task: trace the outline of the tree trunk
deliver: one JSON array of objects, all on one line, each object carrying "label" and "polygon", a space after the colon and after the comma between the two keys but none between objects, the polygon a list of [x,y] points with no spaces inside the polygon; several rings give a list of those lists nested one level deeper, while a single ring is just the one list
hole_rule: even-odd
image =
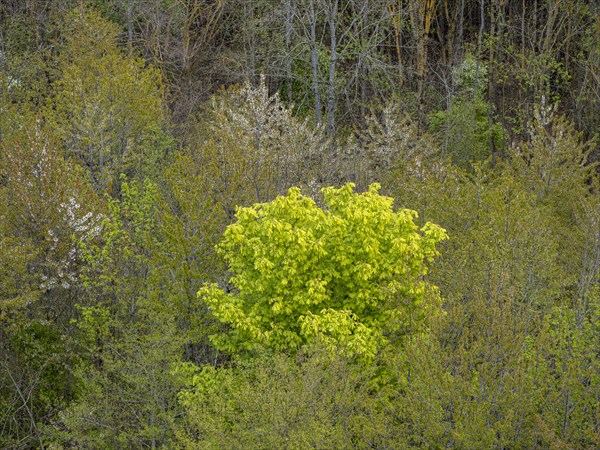
[{"label": "tree trunk", "polygon": [[404,81],[404,70],[401,50],[401,46],[400,35],[402,27],[402,0],[397,0],[397,5],[392,4],[390,7],[390,13],[392,16],[392,20],[394,31],[394,39],[397,61],[398,67],[399,81],[399,85],[402,86]]},{"label": "tree trunk", "polygon": [[424,109],[424,100],[423,102],[425,69],[427,64],[427,46],[432,16],[435,8],[435,0],[413,0],[410,10],[413,33],[417,48],[417,86],[419,117],[419,128],[421,128],[423,123]]},{"label": "tree trunk", "polygon": [[333,0],[328,11],[329,15],[328,19],[330,31],[330,49],[331,57],[329,71],[329,80],[327,104],[327,117],[328,133],[331,138],[335,133],[335,116],[336,102],[335,81],[335,77],[337,58],[337,50],[336,21],[338,6],[338,0]]},{"label": "tree trunk", "polygon": [[132,0],[127,0],[126,13],[127,26],[128,40],[128,46],[129,56],[132,56],[133,48],[133,28],[132,9],[133,7]]},{"label": "tree trunk", "polygon": [[317,124],[321,123],[322,119],[319,80],[319,65],[317,49],[316,32],[316,20],[314,0],[309,0],[309,17],[310,37],[310,41],[309,45],[310,49],[311,65],[312,80],[314,101],[316,120]]},{"label": "tree trunk", "polygon": [[293,28],[293,7],[292,0],[286,0],[285,9],[285,39],[286,53],[285,62],[286,90],[288,103],[291,103],[293,99],[293,94],[292,87],[293,83],[292,76],[292,65],[291,44],[291,40]]}]

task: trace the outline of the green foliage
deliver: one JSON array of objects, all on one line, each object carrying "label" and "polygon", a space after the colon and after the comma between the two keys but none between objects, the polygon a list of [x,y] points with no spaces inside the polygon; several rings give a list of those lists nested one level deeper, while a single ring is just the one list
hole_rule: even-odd
[{"label": "green foliage", "polygon": [[531,430],[539,436],[544,446],[557,448],[570,445],[580,448],[592,448],[598,446],[600,441],[597,431],[598,397],[600,390],[598,347],[598,333],[600,329],[599,288],[596,284],[575,307],[561,306],[552,309],[545,319],[542,331],[535,347],[530,350],[531,354],[529,363],[526,368],[539,398],[535,411],[537,430]]},{"label": "green foliage", "polygon": [[385,439],[388,432],[381,407],[385,402],[371,395],[374,372],[373,368],[352,366],[342,358],[331,358],[326,351],[302,355],[303,361],[300,365],[295,358],[281,354],[262,354],[231,369],[206,366],[189,377],[190,387],[180,393],[179,399],[186,411],[185,419],[177,429],[177,442],[182,448],[191,449],[201,448],[216,449],[225,447],[234,449],[257,448],[271,449],[286,448],[370,448],[393,443]]},{"label": "green foliage", "polygon": [[8,413],[0,418],[2,428],[7,430],[2,446],[9,447],[21,440],[24,445],[41,445],[42,434],[38,422],[54,420],[58,412],[77,394],[79,381],[73,374],[72,331],[71,319],[76,315],[75,300],[81,293],[82,285],[79,278],[82,268],[82,258],[77,245],[85,241],[90,242],[96,239],[102,206],[87,182],[83,170],[73,160],[66,160],[54,137],[38,122],[29,122],[22,116],[22,129],[13,130],[12,136],[0,144],[0,185],[0,349],[2,397],[7,400],[2,406]]},{"label": "green foliage", "polygon": [[487,69],[484,63],[474,59],[471,55],[467,55],[461,65],[455,68],[453,72],[453,77],[458,92],[449,99],[447,110],[433,111],[429,116],[429,128],[438,138],[442,145],[442,149],[451,157],[454,163],[464,168],[470,168],[470,162],[484,160],[494,152],[500,152],[505,146],[506,134],[501,124],[497,123],[491,123],[491,105],[485,99],[484,93],[487,86]]},{"label": "green foliage", "polygon": [[582,136],[565,117],[554,115],[555,106],[542,103],[534,114],[534,119],[527,128],[528,139],[514,146],[510,151],[510,163],[516,176],[541,202],[549,204],[556,208],[558,213],[568,219],[572,213],[573,203],[586,195],[594,173],[597,163],[589,160],[593,147],[592,143],[583,141]]},{"label": "green foliage", "polygon": [[85,381],[83,392],[61,415],[62,430],[58,429],[59,439],[63,442],[73,441],[84,447],[100,448],[133,446],[137,447],[163,445],[168,439],[175,412],[175,395],[177,386],[165,368],[180,358],[188,335],[177,328],[180,306],[169,286],[169,281],[162,264],[164,249],[157,223],[158,212],[161,205],[157,185],[147,180],[143,183],[137,180],[129,181],[122,177],[122,200],[111,200],[100,229],[101,240],[94,243],[81,243],[81,251],[87,264],[82,276],[88,293],[95,301],[95,305],[79,308],[80,316],[76,323],[79,334],[78,353],[81,357],[75,370],[78,376]]},{"label": "green foliage", "polygon": [[2,242],[5,246],[7,260],[26,265],[26,273],[18,276],[18,265],[13,268],[18,279],[30,281],[20,288],[23,295],[35,289],[44,303],[45,315],[68,323],[71,310],[65,309],[63,297],[67,291],[72,291],[78,286],[81,261],[77,246],[81,242],[94,240],[97,236],[101,205],[88,183],[82,170],[74,161],[65,159],[53,136],[38,123],[27,129],[22,140],[15,138],[2,144],[3,158],[0,170],[5,183],[0,190]]},{"label": "green foliage", "polygon": [[[81,248],[87,263],[86,271],[82,276],[87,286],[97,291],[98,297],[128,299],[135,306],[135,299],[143,294],[146,283],[145,277],[150,275],[148,271],[149,254],[157,242],[157,237],[154,233],[156,205],[158,195],[157,186],[150,181],[129,183],[122,176],[122,200],[110,199],[108,214],[104,216],[101,225],[102,240],[91,245],[82,244]],[[130,274],[126,279],[125,274]]]},{"label": "green foliage", "polygon": [[61,329],[50,321],[32,320],[19,322],[4,331],[0,345],[0,419],[3,431],[0,435],[0,446],[7,448],[16,448],[23,446],[38,448],[43,447],[44,433],[41,425],[43,421],[56,419],[57,412],[64,408],[68,402],[80,392],[80,380],[71,374],[71,360],[72,356],[69,352],[69,340],[61,333]]},{"label": "green foliage", "polygon": [[[23,12],[7,15],[2,13],[3,6],[0,6],[0,65],[0,115],[8,114],[6,109],[29,109],[43,105],[49,85],[47,74],[48,67],[45,60],[45,52],[41,48],[37,25],[34,17]],[[0,120],[0,141],[4,138],[3,134],[11,131],[9,126],[3,124],[5,117]],[[48,28],[52,29],[52,25],[48,24]]]},{"label": "green foliage", "polygon": [[[160,226],[169,255],[163,262],[165,269],[172,273],[171,288],[178,293],[176,300],[186,314],[182,315],[180,325],[194,335],[196,342],[206,342],[206,335],[214,332],[214,320],[209,317],[205,303],[198,305],[196,293],[204,281],[216,281],[223,276],[224,264],[217,256],[214,247],[228,224],[233,220],[236,205],[250,205],[255,202],[269,200],[282,193],[293,183],[306,182],[316,177],[315,173],[320,166],[320,156],[324,150],[318,133],[309,129],[306,124],[293,117],[290,110],[283,105],[277,95],[270,96],[263,79],[257,88],[249,84],[233,87],[214,96],[205,117],[189,137],[188,149],[176,155],[165,175],[166,187],[165,197],[170,211],[160,215]],[[211,345],[203,345],[201,350],[195,345],[187,348],[195,360],[205,360],[212,352]]]},{"label": "green foliage", "polygon": [[171,427],[178,410],[176,403],[176,393],[179,386],[168,370],[169,365],[178,360],[181,354],[182,341],[174,325],[172,317],[150,305],[140,305],[136,311],[137,321],[126,321],[104,307],[87,308],[82,310],[82,316],[77,325],[82,334],[78,351],[81,358],[74,371],[78,378],[84,381],[80,394],[61,414],[59,425],[52,430],[55,440],[63,445],[72,442],[87,448],[115,448],[132,447],[139,448],[165,445],[170,439]]},{"label": "green foliage", "polygon": [[454,163],[465,168],[469,168],[471,162],[484,160],[491,155],[492,151],[498,151],[504,147],[505,133],[501,125],[497,123],[489,125],[489,104],[481,99],[466,101],[455,99],[448,110],[434,112],[429,115],[430,129],[442,143],[442,147],[452,158]]},{"label": "green foliage", "polygon": [[[400,417],[410,424],[408,435],[422,446],[446,444],[460,448],[547,447],[576,441],[573,434],[563,440],[558,422],[551,422],[549,410],[558,408],[559,388],[552,387],[552,394],[542,386],[555,385],[554,377],[574,369],[567,363],[553,375],[544,369],[538,351],[545,352],[557,342],[574,342],[569,338],[547,337],[544,325],[556,308],[572,312],[582,291],[589,299],[594,270],[594,256],[598,254],[597,233],[597,207],[596,182],[587,165],[581,163],[586,153],[576,134],[555,123],[556,128],[542,127],[545,144],[530,148],[530,163],[521,154],[503,164],[477,164],[469,175],[447,166],[438,175],[435,165],[428,165],[429,177],[422,177],[397,168],[395,196],[404,198],[420,210],[426,219],[442,224],[453,238],[441,246],[441,254],[428,277],[442,292],[446,314],[429,335],[434,338],[413,348],[408,345],[398,359],[408,384],[393,405]],[[583,429],[595,421],[592,407],[576,412]],[[544,193],[541,173],[552,174],[549,189]],[[586,393],[571,397],[572,405],[585,404]],[[554,159],[540,155],[552,150],[562,155]],[[562,332],[576,334],[573,321]],[[556,396],[556,402],[544,409],[550,396]],[[593,391],[597,385],[592,381],[588,387]],[[542,160],[549,164],[538,170]],[[537,143],[543,140],[531,134]]]},{"label": "green foliage", "polygon": [[[552,209],[557,222],[555,231],[560,243],[560,260],[563,271],[563,279],[579,285],[578,289],[584,292],[593,282],[590,278],[590,270],[595,264],[590,262],[597,257],[598,251],[597,237],[598,205],[598,185],[597,162],[590,161],[594,144],[582,141],[582,134],[575,130],[573,124],[563,117],[555,117],[553,107],[543,107],[534,114],[536,118],[528,127],[529,139],[513,147],[510,151],[511,158],[506,168],[540,204]],[[585,286],[581,285],[585,271]]]},{"label": "green foliage", "polygon": [[290,189],[287,196],[278,197],[271,202],[238,209],[236,223],[228,227],[218,248],[233,274],[230,282],[235,289],[235,293],[227,293],[213,284],[202,288],[198,294],[210,307],[216,318],[232,327],[231,333],[214,337],[215,345],[229,352],[237,352],[263,345],[280,350],[297,350],[303,343],[319,340],[331,347],[339,346],[349,355],[372,359],[381,345],[402,335],[419,330],[437,307],[437,291],[422,279],[436,253],[435,244],[445,238],[445,231],[438,226],[428,223],[419,230],[412,220],[417,214],[409,210],[392,211],[393,199],[378,195],[379,185],[373,185],[363,194],[352,193],[352,184],[339,189],[327,188],[323,190],[327,209],[320,209],[312,199],[302,196],[298,188]]},{"label": "green foliage", "polygon": [[461,63],[452,68],[452,81],[455,87],[458,96],[465,98],[472,99],[478,98],[482,99],[486,96],[483,95],[488,84],[488,69],[487,64],[482,61],[477,59],[473,54],[469,52],[464,57]]},{"label": "green foliage", "polygon": [[[600,114],[598,5],[590,0],[490,1],[480,17],[473,2],[381,1],[315,1],[93,0],[73,9],[73,0],[19,1],[0,1],[0,448],[599,448],[600,348],[600,185],[596,132]],[[340,133],[327,137],[298,118],[314,117],[314,88]],[[374,180],[385,186],[385,193],[420,211],[394,210],[391,198],[379,196]],[[167,129],[171,114],[184,150],[168,154],[174,143]],[[312,85],[311,47],[316,50],[316,86]],[[311,6],[315,6],[315,37],[311,36]],[[443,229],[423,222],[440,223],[453,238],[445,242]],[[350,180],[359,187],[328,188]],[[467,48],[477,40],[477,59]],[[435,24],[427,37],[421,25]],[[428,114],[430,135],[422,128]]]},{"label": "green foliage", "polygon": [[81,8],[71,12],[63,34],[64,44],[59,47],[58,78],[54,84],[55,95],[52,111],[48,112],[49,120],[60,134],[69,150],[83,161],[88,169],[96,189],[108,189],[117,182],[120,173],[126,173],[131,176],[156,178],[158,174],[158,165],[163,162],[170,143],[168,135],[164,130],[165,122],[161,76],[157,70],[145,64],[141,59],[125,55],[117,45],[119,30],[115,25],[103,19],[93,10]]},{"label": "green foliage", "polygon": [[[0,104],[5,115],[9,109],[16,108],[31,109],[32,105],[42,104],[49,86],[45,71],[46,65],[43,59],[39,53],[33,52],[11,53],[0,56]],[[5,133],[11,130],[8,124],[3,124]],[[5,137],[0,134],[0,138]]]}]

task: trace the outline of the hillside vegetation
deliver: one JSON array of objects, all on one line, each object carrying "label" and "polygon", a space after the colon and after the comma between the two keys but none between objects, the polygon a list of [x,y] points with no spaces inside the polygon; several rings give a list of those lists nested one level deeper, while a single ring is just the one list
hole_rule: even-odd
[{"label": "hillside vegetation", "polygon": [[600,168],[600,6],[593,0],[88,0],[8,0],[0,2],[0,447],[14,449],[228,448],[251,449],[439,448],[456,449],[600,449]]}]

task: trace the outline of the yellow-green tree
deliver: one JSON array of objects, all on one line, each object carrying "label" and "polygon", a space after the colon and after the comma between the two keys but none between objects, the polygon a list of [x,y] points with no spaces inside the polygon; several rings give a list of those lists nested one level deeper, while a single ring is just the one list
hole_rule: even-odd
[{"label": "yellow-green tree", "polygon": [[158,71],[139,58],[126,55],[117,45],[119,33],[118,27],[102,18],[92,9],[80,8],[72,11],[65,23],[58,58],[58,77],[54,84],[55,93],[54,110],[49,113],[50,120],[63,139],[70,153],[80,158],[88,169],[96,189],[106,189],[116,182],[120,173],[142,177],[157,176],[157,165],[163,160],[169,141],[165,128],[165,120],[161,77]]},{"label": "yellow-green tree", "polygon": [[368,191],[361,194],[354,193],[349,184],[339,189],[327,188],[323,190],[326,208],[322,209],[311,199],[302,195],[297,187],[290,189],[287,196],[280,196],[271,202],[238,209],[236,223],[228,227],[218,248],[233,275],[229,282],[233,292],[226,292],[214,284],[203,287],[199,293],[217,319],[231,326],[230,333],[213,337],[216,346],[230,352],[250,350],[262,345],[279,350],[296,350],[305,343],[319,341],[332,348],[339,348],[347,355],[371,359],[385,343],[421,328],[427,317],[437,309],[438,291],[422,279],[436,253],[435,244],[445,238],[445,231],[429,222],[419,230],[413,221],[416,212],[405,209],[393,211],[393,199],[378,194],[379,185],[372,185]]}]

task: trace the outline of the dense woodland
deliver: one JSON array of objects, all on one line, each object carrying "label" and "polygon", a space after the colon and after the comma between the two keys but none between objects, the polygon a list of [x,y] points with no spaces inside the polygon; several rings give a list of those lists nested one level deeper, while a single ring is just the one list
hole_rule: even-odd
[{"label": "dense woodland", "polygon": [[600,139],[600,5],[592,0],[0,0],[0,448],[148,448],[331,449],[335,448],[600,449]]}]

